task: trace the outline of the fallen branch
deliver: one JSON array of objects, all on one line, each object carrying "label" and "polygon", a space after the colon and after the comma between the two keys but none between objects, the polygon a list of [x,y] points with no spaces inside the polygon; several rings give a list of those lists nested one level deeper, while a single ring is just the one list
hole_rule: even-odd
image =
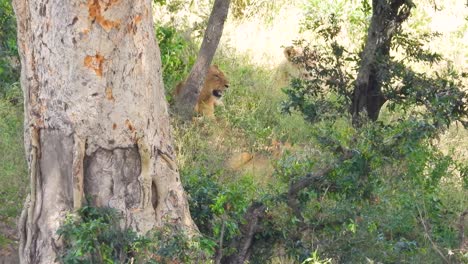
[{"label": "fallen branch", "polygon": [[425,220],[422,215],[421,209],[418,206],[415,207],[417,208],[420,220],[423,226],[426,238],[429,240],[433,248],[441,257],[444,261],[444,263],[450,263],[448,259],[446,257],[438,247],[437,245],[432,239],[429,232],[429,229],[426,224]]},{"label": "fallen branch", "polygon": [[248,260],[250,255],[253,242],[254,235],[261,230],[261,222],[265,215],[266,211],[266,207],[263,203],[259,202],[254,202],[248,209],[244,217],[246,223],[240,227],[240,235],[231,243],[231,247],[236,249],[235,253],[225,257],[222,259],[221,263],[228,264],[243,264]]},{"label": "fallen branch", "polygon": [[[262,202],[255,201],[248,209],[244,217],[245,223],[240,227],[241,233],[238,237],[234,239],[230,246],[237,250],[232,254],[222,258],[221,263],[226,264],[241,264],[248,260],[249,258],[254,240],[254,236],[262,230],[261,226],[266,212],[266,207]],[[318,183],[322,183],[326,178],[327,175],[333,170],[334,166],[328,166],[316,172],[307,174],[306,176],[291,184],[287,193],[282,195],[287,197],[288,201],[287,202],[288,206],[292,209],[296,217],[302,222],[303,218],[300,212],[299,204],[297,197],[300,191],[313,185]],[[351,158],[355,155],[352,151],[340,148],[338,151],[344,153],[340,160],[342,162]]]},{"label": "fallen branch", "polygon": [[[326,176],[335,168],[331,165],[321,169],[316,172],[307,174],[306,176],[291,184],[287,194],[288,200],[288,205],[293,211],[295,215],[302,223],[303,217],[300,211],[299,204],[297,197],[300,191],[313,185],[324,181]],[[341,159],[340,157],[340,162],[350,159],[354,156],[354,152],[350,150],[340,147],[335,151],[343,153]]]},{"label": "fallen branch", "polygon": [[300,179],[296,182],[291,184],[287,194],[288,200],[287,205],[292,209],[295,216],[302,222],[304,220],[299,207],[299,202],[297,199],[299,192],[308,187],[319,182],[322,182],[325,177],[332,169],[332,167],[327,167],[315,173],[311,173]]}]

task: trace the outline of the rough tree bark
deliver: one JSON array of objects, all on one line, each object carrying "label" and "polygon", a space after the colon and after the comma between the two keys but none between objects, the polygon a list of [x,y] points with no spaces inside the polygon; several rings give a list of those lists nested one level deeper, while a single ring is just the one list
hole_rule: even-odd
[{"label": "rough tree bark", "polygon": [[382,92],[382,77],[385,71],[379,65],[379,61],[389,59],[390,46],[392,38],[405,20],[409,17],[411,9],[414,6],[410,0],[372,0],[372,7],[373,13],[368,31],[367,40],[361,56],[361,62],[356,82],[352,101],[351,112],[354,124],[359,124],[360,114],[365,110],[369,118],[374,121],[378,118],[380,110],[386,100]]},{"label": "rough tree bark", "polygon": [[211,63],[222,35],[225,21],[227,17],[230,3],[230,0],[215,0],[212,10],[197,59],[186,81],[178,100],[175,103],[175,107],[178,114],[184,119],[190,119],[194,114],[194,109],[198,99],[206,74]]},{"label": "rough tree bark", "polygon": [[107,206],[115,208],[121,212],[124,226],[141,233],[166,223],[176,224],[191,229],[196,228],[189,214],[188,205],[179,177],[172,146],[168,112],[163,88],[159,50],[154,37],[151,0],[120,1],[114,0],[50,1],[14,0],[14,5],[18,23],[18,42],[22,66],[21,81],[25,102],[25,145],[30,172],[31,192],[25,204],[19,224],[20,238],[19,253],[21,263],[54,263],[61,244],[56,232],[67,213],[82,206],[85,201],[84,197],[91,197],[90,202],[92,206]]}]

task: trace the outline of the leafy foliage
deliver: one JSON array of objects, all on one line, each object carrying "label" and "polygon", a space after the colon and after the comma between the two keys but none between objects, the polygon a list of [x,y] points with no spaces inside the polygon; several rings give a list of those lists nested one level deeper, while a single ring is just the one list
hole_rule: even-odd
[{"label": "leafy foliage", "polygon": [[[447,261],[450,257],[438,248],[452,249],[457,247],[457,230],[454,221],[460,213],[459,209],[454,210],[449,201],[445,199],[441,188],[448,179],[457,179],[458,186],[464,186],[466,192],[466,166],[450,156],[442,153],[435,144],[434,138],[456,121],[467,127],[468,110],[467,106],[468,94],[463,88],[464,75],[457,73],[453,67],[448,67],[445,71],[430,73],[413,70],[419,65],[433,67],[444,60],[441,55],[424,49],[426,42],[439,35],[424,33],[411,36],[401,31],[394,36],[392,47],[395,57],[380,57],[378,61],[383,92],[395,120],[391,122],[367,122],[363,127],[352,127],[348,112],[353,98],[353,92],[362,54],[338,43],[342,23],[337,15],[331,15],[325,19],[309,20],[307,26],[320,40],[313,46],[301,41],[295,42],[300,53],[292,61],[304,70],[301,78],[293,79],[289,88],[283,89],[289,99],[283,103],[283,111],[290,114],[296,111],[303,114],[306,121],[316,124],[312,132],[316,146],[320,151],[322,158],[290,158],[279,163],[278,172],[284,182],[296,182],[304,173],[303,168],[310,168],[312,172],[327,166],[332,168],[323,180],[302,191],[298,198],[303,220],[272,222],[274,233],[280,233],[291,256],[301,259],[320,245],[321,255],[331,257],[335,260],[360,263],[371,260],[382,262],[418,262],[433,261],[433,257]],[[352,158],[342,161],[341,149],[347,149],[353,152]],[[284,232],[280,228],[287,225],[290,232]],[[276,208],[288,208],[287,203]],[[371,246],[380,250],[365,250]],[[460,254],[455,261],[463,261]],[[433,250],[426,251],[429,243]],[[462,202],[462,208],[467,204]]]},{"label": "leafy foliage", "polygon": [[[389,102],[389,110],[402,109],[412,118],[419,116],[430,126],[438,128],[446,127],[454,121],[459,121],[467,128],[468,114],[468,94],[463,88],[463,79],[467,74],[458,74],[453,67],[449,67],[445,72],[425,73],[413,70],[411,64],[418,63],[431,66],[441,62],[442,55],[424,49],[424,44],[439,35],[423,33],[415,37],[400,31],[395,36],[392,43],[393,51],[401,53],[401,59],[381,57],[379,61],[380,77],[385,100]],[[306,74],[300,79],[293,79],[290,87],[284,90],[289,99],[283,103],[283,112],[290,113],[294,110],[301,112],[308,121],[314,122],[329,118],[333,119],[337,116],[343,116],[351,106],[356,78],[362,54],[358,52],[348,51],[344,46],[339,44],[337,38],[341,30],[340,21],[334,14],[325,19],[319,19],[312,21],[308,28],[314,31],[321,39],[320,43],[313,46],[308,45],[303,41],[297,41],[296,44],[302,52],[297,57],[293,58],[294,62],[305,69]]]},{"label": "leafy foliage", "polygon": [[59,257],[59,261],[63,263],[192,263],[196,259],[204,259],[207,251],[210,255],[212,252],[212,245],[206,239],[197,237],[190,239],[181,231],[175,226],[168,225],[154,230],[150,232],[145,236],[140,236],[130,229],[122,229],[120,223],[121,217],[115,209],[109,208],[98,208],[85,206],[79,210],[76,215],[68,215],[63,225],[59,228],[58,233],[63,240],[65,246]]},{"label": "leafy foliage", "polygon": [[[433,132],[422,133],[415,121],[402,121],[396,126],[382,126],[371,123],[356,130],[349,120],[321,121],[312,132],[316,138],[314,145],[320,150],[321,156],[306,152],[287,156],[278,164],[277,175],[287,186],[302,178],[305,172],[317,171],[324,167],[333,168],[323,178],[300,192],[298,198],[301,219],[291,214],[288,198],[279,196],[267,202],[270,208],[268,220],[261,235],[258,239],[267,241],[256,243],[258,256],[270,256],[266,252],[272,244],[279,243],[287,250],[288,256],[302,262],[318,248],[319,255],[341,262],[361,263],[370,260],[382,262],[426,262],[441,258],[435,251],[427,250],[429,240],[437,242],[437,247],[452,249],[458,247],[456,219],[460,212],[453,207],[452,201],[445,199],[441,188],[447,179],[456,179],[461,171],[466,171],[466,165],[442,153],[431,144],[430,136]],[[340,146],[345,146],[353,152],[352,158],[342,161],[336,149]],[[457,184],[465,182],[467,176],[462,177]],[[460,203],[462,209],[466,202]]]},{"label": "leafy foliage", "polygon": [[156,36],[160,48],[161,56],[161,60],[163,71],[163,79],[167,90],[170,92],[177,82],[183,80],[189,72],[195,60],[195,53],[193,45],[187,40],[183,36],[176,28],[166,25],[168,26],[160,26],[156,28]]},{"label": "leafy foliage", "polygon": [[[27,164],[26,164],[23,141],[23,114],[22,107],[21,92],[15,84],[4,96],[0,96],[0,151],[1,155],[0,162],[0,180],[2,183],[0,189],[0,219],[2,230],[16,230],[16,220],[21,211],[22,206],[29,186],[28,181]],[[7,238],[8,236],[0,232],[0,245],[6,249],[6,243],[11,243],[11,239]]]},{"label": "leafy foliage", "polygon": [[238,20],[251,18],[260,14],[264,18],[266,22],[271,21],[272,19],[278,12],[287,2],[280,0],[273,1],[265,0],[232,0],[231,5],[231,12],[234,18]]},{"label": "leafy foliage", "polygon": [[0,32],[0,96],[5,96],[8,90],[12,89],[12,85],[19,80],[19,63],[17,51],[16,38],[16,22],[10,0],[0,0],[0,28],[2,29]]},{"label": "leafy foliage", "polygon": [[59,258],[62,263],[126,263],[130,262],[131,256],[138,245],[146,241],[140,238],[132,230],[122,230],[119,224],[119,215],[114,209],[106,208],[83,207],[78,211],[78,215],[69,215],[57,233],[62,237],[65,245],[64,250]]},{"label": "leafy foliage", "polygon": [[185,180],[185,190],[190,194],[189,203],[192,217],[202,233],[206,237],[206,241],[210,241],[211,247],[216,245],[219,249],[219,241],[223,240],[225,249],[228,253],[231,249],[225,245],[239,233],[239,227],[242,222],[243,216],[252,199],[248,197],[253,194],[253,185],[250,178],[245,178],[235,184],[227,185],[223,186],[217,183],[215,179],[216,175],[210,175],[201,170],[197,170],[188,173],[183,171],[182,175]]}]

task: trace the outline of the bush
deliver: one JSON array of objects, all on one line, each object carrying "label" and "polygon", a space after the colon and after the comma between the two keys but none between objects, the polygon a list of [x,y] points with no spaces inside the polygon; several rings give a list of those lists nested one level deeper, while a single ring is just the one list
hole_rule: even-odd
[{"label": "bush", "polygon": [[16,22],[10,0],[0,0],[0,28],[2,29],[0,32],[0,97],[4,96],[12,89],[14,89],[13,84],[17,82],[19,78],[19,61],[16,40]]},{"label": "bush", "polygon": [[120,223],[121,217],[115,209],[109,208],[98,208],[85,206],[78,210],[77,214],[70,214],[57,232],[63,240],[65,246],[57,259],[62,263],[183,263],[192,263],[196,260],[205,259],[206,252],[212,253],[212,247],[207,240],[201,237],[190,238],[175,226],[167,225],[153,230],[144,236],[138,235],[130,229],[122,229]]},{"label": "bush", "polygon": [[21,207],[29,187],[27,166],[25,158],[23,136],[23,107],[21,93],[18,86],[13,86],[2,98],[0,95],[0,152],[2,156],[0,160],[0,180],[2,183],[0,189],[0,202],[2,206],[0,209],[0,220],[7,222],[8,219],[14,219],[21,211]]},{"label": "bush", "polygon": [[255,193],[251,177],[243,177],[239,182],[231,184],[221,185],[217,183],[217,175],[213,174],[208,174],[202,170],[185,170],[181,173],[184,180],[184,187],[189,195],[189,206],[192,217],[205,239],[210,245],[219,247],[219,241],[223,241],[223,252],[230,252],[229,243],[235,236],[239,234],[239,227],[242,222],[244,213],[251,202]]},{"label": "bush", "polygon": [[156,38],[157,38],[161,54],[161,58],[163,73],[163,79],[166,89],[169,101],[172,101],[171,93],[172,95],[172,90],[178,82],[185,79],[190,71],[193,64],[194,64],[196,57],[196,51],[193,43],[192,43],[183,37],[182,33],[172,26],[166,25],[162,25],[157,27],[156,28]]},{"label": "bush", "polygon": [[[385,263],[390,262],[433,263],[448,257],[449,250],[456,252],[458,245],[457,218],[466,206],[466,201],[456,200],[448,200],[442,190],[445,182],[449,181],[458,186],[463,185],[463,179],[459,178],[459,172],[466,171],[466,166],[443,154],[431,144],[431,139],[415,129],[419,124],[412,121],[402,122],[396,127],[385,127],[371,123],[359,129],[353,128],[350,121],[346,122],[319,122],[312,132],[315,136],[315,149],[310,153],[305,152],[287,155],[278,164],[276,175],[288,186],[304,177],[307,173],[317,171],[325,167],[333,168],[323,178],[300,192],[297,198],[302,220],[293,215],[288,201],[282,194],[267,202],[270,208],[269,216],[259,240],[264,239],[269,242],[258,242],[255,250],[266,256],[265,252],[273,243],[284,248],[289,257],[302,262],[317,249],[320,256],[346,263],[361,263],[371,260]],[[343,161],[336,150],[340,146],[352,150],[353,156]],[[466,185],[464,190],[459,190],[459,196],[466,191]],[[437,250],[444,252],[442,257]],[[462,260],[452,256],[455,261]]]}]

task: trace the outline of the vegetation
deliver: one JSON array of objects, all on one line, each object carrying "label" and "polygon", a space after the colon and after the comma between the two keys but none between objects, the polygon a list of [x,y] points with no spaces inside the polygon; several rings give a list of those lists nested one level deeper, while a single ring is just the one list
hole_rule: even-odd
[{"label": "vegetation", "polygon": [[119,221],[121,220],[119,214],[115,209],[109,208],[95,208],[86,206],[78,210],[77,215],[68,215],[63,226],[59,229],[58,234],[64,241],[65,247],[59,258],[60,263],[182,263],[187,263],[192,260],[204,258],[204,253],[200,246],[203,245],[203,240],[196,239],[190,239],[175,227],[167,226],[154,231],[144,236],[139,236],[134,232],[130,230],[123,230],[120,226]]},{"label": "vegetation", "polygon": [[5,96],[8,91],[13,88],[13,84],[17,82],[19,75],[19,66],[16,42],[16,23],[10,1],[6,0],[0,0],[0,27],[1,29],[0,34],[0,96]]},{"label": "vegetation", "polygon": [[[61,257],[63,263],[195,263],[224,260],[237,254],[237,248],[253,218],[249,218],[253,208],[264,208],[252,237],[250,263],[463,263],[468,261],[468,252],[459,239],[466,233],[467,217],[461,217],[468,207],[468,174],[466,129],[468,113],[467,78],[463,71],[467,65],[448,62],[444,55],[448,47],[440,48],[441,54],[431,51],[429,42],[443,43],[448,36],[430,32],[425,27],[428,17],[421,2],[413,11],[413,15],[393,37],[390,56],[378,61],[385,75],[379,76],[386,101],[376,122],[364,118],[358,127],[353,122],[351,108],[354,89],[371,12],[370,1],[337,1],[329,2],[310,0],[304,2],[309,11],[302,21],[302,34],[294,44],[299,53],[293,60],[293,67],[299,68],[286,86],[276,70],[257,63],[224,42],[214,59],[230,80],[230,88],[223,98],[225,107],[218,107],[215,120],[201,118],[189,123],[172,119],[181,178],[189,197],[191,214],[201,232],[199,237],[189,238],[174,227],[164,227],[144,236],[120,228],[118,212],[112,210],[84,207],[75,215],[70,215],[59,233],[67,246]],[[2,82],[0,104],[0,153],[6,154],[0,161],[0,178],[5,184],[0,187],[1,221],[10,221],[18,215],[27,185],[22,137],[22,108],[14,65],[9,61],[0,68]],[[198,24],[179,25],[160,21],[156,27],[163,65],[164,82],[169,100],[174,86],[186,77],[197,53],[195,48],[200,41],[196,36]],[[251,19],[256,13],[245,7],[256,3],[260,11],[268,1],[233,1],[234,19]],[[227,166],[228,160],[245,151],[255,157],[239,169]],[[2,43],[1,63],[15,54],[15,46]],[[8,8],[1,9],[2,29],[13,17]],[[177,6],[174,12],[182,10],[173,1],[157,1],[162,5]],[[458,43],[463,34],[452,34],[449,41]],[[460,44],[463,53],[468,54],[467,47]]]},{"label": "vegetation", "polygon": [[0,248],[6,248],[15,238],[16,228],[16,217],[20,214],[22,206],[28,186],[27,173],[22,134],[23,130],[23,112],[22,95],[18,84],[19,72],[19,67],[17,58],[16,35],[16,23],[10,1],[2,0],[0,4],[0,42],[0,151],[1,155],[0,162],[0,180],[2,183],[0,190],[0,204],[2,205],[0,209]]}]

